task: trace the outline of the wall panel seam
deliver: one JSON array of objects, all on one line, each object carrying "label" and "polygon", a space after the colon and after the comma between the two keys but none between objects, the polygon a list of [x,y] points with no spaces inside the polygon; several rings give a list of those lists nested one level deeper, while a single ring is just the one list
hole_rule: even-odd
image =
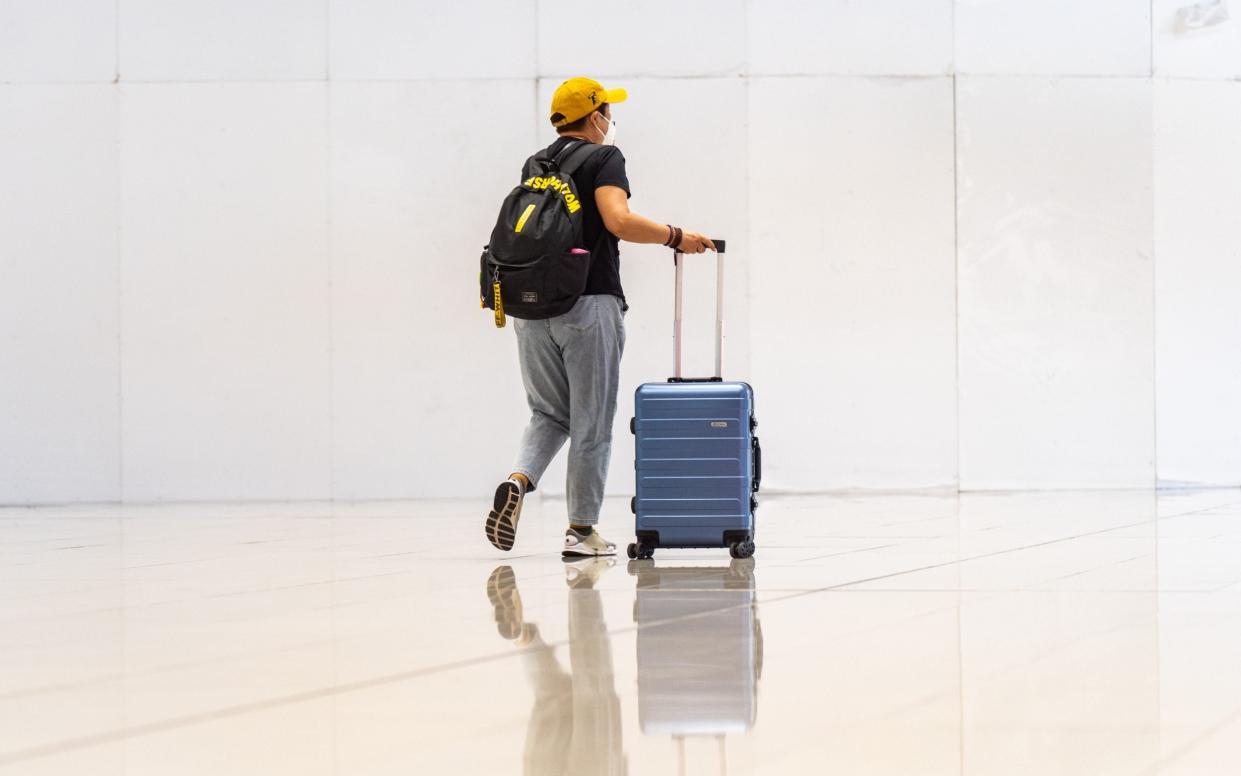
[{"label": "wall panel seam", "polygon": [[960,310],[959,234],[959,194],[958,103],[958,76],[954,73],[952,77],[952,121],[953,143],[952,155],[953,175],[954,280],[953,284],[954,298],[954,352],[955,358],[954,373],[955,423],[956,436],[955,443],[956,452],[955,483],[959,492],[962,484],[961,406]]},{"label": "wall panel seam", "polygon": [[336,328],[334,278],[336,267],[335,254],[333,209],[334,205],[334,177],[333,88],[329,81],[325,86],[325,101],[326,149],[325,160],[326,228],[325,232],[327,273],[327,363],[328,379],[327,383],[328,413],[327,461],[328,467],[328,499],[334,501],[337,497],[336,432]]},{"label": "wall panel seam", "polygon": [[123,104],[120,82],[114,82],[111,87],[114,106],[115,150],[115,226],[116,243],[115,254],[116,288],[116,359],[117,428],[116,435],[117,454],[116,473],[116,502],[123,503],[126,498],[125,433],[125,402],[124,379],[125,360],[124,353],[125,297],[123,231],[123,151],[122,136],[123,120],[122,116]]},{"label": "wall panel seam", "polygon": [[[1151,312],[1151,348],[1152,382],[1151,390],[1152,402],[1151,408],[1152,454],[1152,487],[1158,488],[1160,480],[1158,420],[1159,409],[1158,332],[1157,246],[1155,230],[1156,211],[1157,161],[1155,149],[1157,142],[1156,103],[1157,97],[1153,76],[1149,84],[1150,96],[1151,140],[1150,153],[1150,209],[1151,217],[1150,270],[1152,307]],[[1152,0],[1152,28],[1153,26],[1153,0]]]},{"label": "wall panel seam", "polygon": [[1150,66],[1149,69],[1150,75],[1153,79],[1155,72],[1155,38],[1154,29],[1155,21],[1154,4],[1155,0],[1150,0],[1149,7],[1148,29],[1149,35],[1148,50]]}]

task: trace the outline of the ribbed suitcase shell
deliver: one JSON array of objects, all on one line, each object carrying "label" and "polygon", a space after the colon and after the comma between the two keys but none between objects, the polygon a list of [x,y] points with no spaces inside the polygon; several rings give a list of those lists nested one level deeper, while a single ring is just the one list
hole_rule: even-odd
[{"label": "ribbed suitcase shell", "polygon": [[657,547],[722,547],[737,539],[736,531],[754,539],[753,488],[754,465],[752,452],[754,401],[752,387],[742,382],[670,382],[643,384],[636,390],[634,428],[636,443],[636,531],[640,540],[646,532],[658,532]]}]

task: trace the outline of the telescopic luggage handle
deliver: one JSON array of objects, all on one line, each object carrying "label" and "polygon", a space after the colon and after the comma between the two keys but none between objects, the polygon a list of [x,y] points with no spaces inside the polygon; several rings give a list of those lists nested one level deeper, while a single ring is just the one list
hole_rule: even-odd
[{"label": "telescopic luggage handle", "polygon": [[717,256],[716,318],[715,329],[715,346],[714,375],[709,378],[686,378],[682,376],[682,331],[683,309],[683,270],[682,259],[684,253],[678,250],[674,252],[675,278],[674,347],[674,372],[670,382],[722,382],[722,350],[723,328],[722,318],[723,304],[723,285],[724,269],[723,256],[726,246],[725,239],[711,239]]},{"label": "telescopic luggage handle", "polygon": [[712,238],[717,257],[716,314],[714,376],[707,378],[683,378],[682,373],[682,325],[683,303],[683,273],[682,258],[685,254],[679,250],[674,251],[675,280],[674,343],[674,370],[669,382],[722,382],[723,291],[725,240]]}]

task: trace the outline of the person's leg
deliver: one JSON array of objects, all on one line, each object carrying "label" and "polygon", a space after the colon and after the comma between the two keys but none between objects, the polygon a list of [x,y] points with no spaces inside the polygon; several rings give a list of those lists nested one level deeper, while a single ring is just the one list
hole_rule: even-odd
[{"label": "person's leg", "polygon": [[583,297],[571,313],[557,320],[552,333],[561,344],[568,381],[570,402],[569,425],[570,445],[567,482],[567,494],[570,523],[580,527],[594,526],[598,522],[610,459],[613,421],[616,412],[619,371],[625,339],[621,299],[608,295]]},{"label": "person's leg", "polygon": [[565,366],[560,348],[553,339],[551,322],[546,320],[528,321],[518,319],[515,325],[521,371],[531,417],[523,435],[513,472],[524,476],[534,490],[548,465],[569,437],[570,423],[570,389]]},{"label": "person's leg", "polygon": [[569,426],[569,386],[560,348],[552,338],[551,323],[545,320],[531,321],[516,319],[515,326],[521,372],[531,416],[522,438],[513,472],[508,479],[497,487],[493,505],[485,526],[486,537],[496,547],[506,551],[512,549],[523,498],[527,492],[534,490],[547,467],[568,438]]}]

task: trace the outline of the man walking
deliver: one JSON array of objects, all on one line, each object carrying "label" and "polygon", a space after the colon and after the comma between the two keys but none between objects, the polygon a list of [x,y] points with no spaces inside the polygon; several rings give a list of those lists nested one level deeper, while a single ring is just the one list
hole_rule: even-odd
[{"label": "man walking", "polygon": [[534,490],[548,465],[567,439],[570,443],[567,480],[568,527],[562,552],[567,556],[615,555],[616,545],[603,539],[595,527],[599,520],[611,450],[611,434],[617,399],[619,367],[625,341],[624,314],[627,309],[619,273],[619,241],[665,245],[687,253],[700,253],[715,246],[701,234],[658,223],[628,210],[630,191],[623,153],[615,146],[616,126],[610,107],[628,98],[625,89],[606,89],[592,79],[578,77],[563,82],[553,95],[549,118],[559,135],[546,152],[553,158],[573,142],[598,144],[571,175],[581,201],[583,243],[592,255],[586,290],[569,312],[546,320],[515,320],[522,377],[532,415],[523,436],[513,472],[498,487],[484,529],[493,546],[506,551],[513,547],[524,495]]}]

